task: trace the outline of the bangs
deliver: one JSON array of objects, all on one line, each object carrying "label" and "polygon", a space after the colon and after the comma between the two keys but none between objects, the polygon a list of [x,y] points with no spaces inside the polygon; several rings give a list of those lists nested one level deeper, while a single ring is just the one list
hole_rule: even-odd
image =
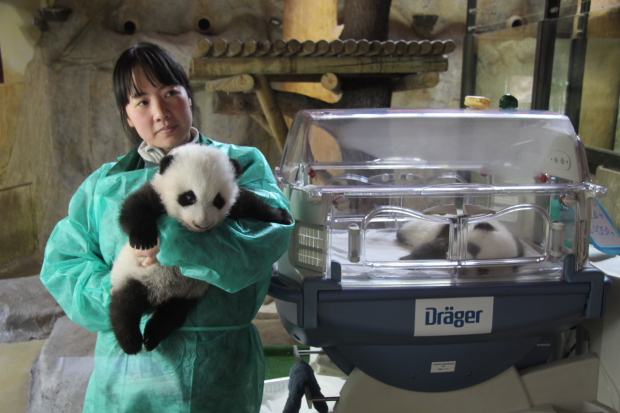
[{"label": "bangs", "polygon": [[126,87],[128,92],[127,96],[135,97],[143,93],[135,82],[135,75],[136,69],[141,69],[146,78],[154,87],[174,85],[183,85],[183,81],[175,76],[172,68],[166,68],[167,61],[153,61],[153,59],[148,59],[151,56],[145,56],[147,59],[137,59],[130,73],[125,76]]}]

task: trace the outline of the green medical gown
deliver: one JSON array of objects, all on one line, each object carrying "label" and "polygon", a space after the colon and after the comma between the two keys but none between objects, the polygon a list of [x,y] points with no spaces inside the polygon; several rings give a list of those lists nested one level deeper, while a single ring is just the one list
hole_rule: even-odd
[{"label": "green medical gown", "polygon": [[[268,289],[273,264],[287,249],[292,227],[248,219],[226,220],[211,231],[204,233],[191,232],[166,214],[158,220],[162,248],[157,257],[163,266],[179,265],[184,275],[206,281],[213,284],[190,313],[183,327],[169,336],[152,352],[141,351],[138,355],[126,355],[117,344],[110,322],[109,309],[111,298],[111,266],[127,239],[117,222],[124,199],[153,177],[158,168],[144,168],[144,163],[135,150],[115,163],[105,164],[84,181],[70,202],[68,217],[58,223],[47,244],[41,280],[73,321],[98,334],[95,355],[95,368],[89,383],[84,408],[84,412],[213,412],[242,413],[260,411],[264,374],[264,359],[259,334],[252,321],[263,301]],[[245,170],[238,180],[239,184],[252,190],[274,207],[289,207],[288,201],[278,188],[268,164],[258,149],[214,142],[200,135],[200,143],[215,146],[239,161]],[[142,329],[148,318],[146,314],[142,320]]]}]

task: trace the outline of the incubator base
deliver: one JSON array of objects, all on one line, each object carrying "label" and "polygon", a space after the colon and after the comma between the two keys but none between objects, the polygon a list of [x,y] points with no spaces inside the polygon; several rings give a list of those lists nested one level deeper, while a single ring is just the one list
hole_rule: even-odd
[{"label": "incubator base", "polygon": [[417,392],[404,390],[393,387],[374,379],[356,368],[350,374],[341,391],[340,399],[334,408],[334,413],[361,413],[370,412],[413,413],[455,412],[464,413],[584,413],[588,412],[617,413],[613,409],[597,402],[597,390],[599,371],[599,359],[594,355],[588,354],[545,364],[518,371],[514,367],[495,377],[480,384],[460,390],[445,392]]}]

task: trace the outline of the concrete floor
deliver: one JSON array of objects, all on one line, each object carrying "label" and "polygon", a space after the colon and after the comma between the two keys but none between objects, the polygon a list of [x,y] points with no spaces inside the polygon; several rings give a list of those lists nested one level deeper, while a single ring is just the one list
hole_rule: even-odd
[{"label": "concrete floor", "polygon": [[[26,413],[31,382],[30,370],[47,340],[36,340],[20,343],[0,344],[0,413]],[[264,345],[293,345],[298,343],[290,337],[283,327],[279,319],[273,302],[268,297],[266,304],[262,306],[254,322],[258,329]]]},{"label": "concrete floor", "polygon": [[21,343],[6,343],[0,344],[0,412],[7,413],[22,413],[26,412],[30,385],[30,370],[33,364],[36,360],[46,340],[37,340]]}]

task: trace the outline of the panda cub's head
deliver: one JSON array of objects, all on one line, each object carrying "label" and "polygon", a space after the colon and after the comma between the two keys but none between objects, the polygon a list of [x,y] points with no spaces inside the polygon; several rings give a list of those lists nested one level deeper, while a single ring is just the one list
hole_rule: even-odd
[{"label": "panda cub's head", "polygon": [[168,215],[173,216],[189,229],[193,231],[206,231],[217,225],[226,217],[236,200],[239,190],[236,182],[237,172],[230,159],[220,150],[212,147],[196,144],[186,144],[174,149],[161,160],[159,170],[151,183],[152,187],[157,192]]}]

